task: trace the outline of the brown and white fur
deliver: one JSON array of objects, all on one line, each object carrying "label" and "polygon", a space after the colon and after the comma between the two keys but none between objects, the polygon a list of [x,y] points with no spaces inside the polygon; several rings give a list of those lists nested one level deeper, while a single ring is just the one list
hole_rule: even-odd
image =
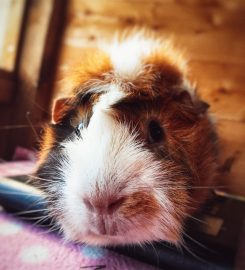
[{"label": "brown and white fur", "polygon": [[50,211],[68,239],[95,245],[112,245],[148,242],[162,240],[177,244],[181,239],[184,223],[187,217],[194,212],[207,196],[208,190],[199,187],[213,185],[216,162],[216,149],[214,128],[208,117],[206,104],[200,101],[186,76],[186,63],[181,54],[175,51],[169,42],[141,33],[137,33],[89,51],[81,64],[74,73],[67,78],[67,87],[62,97],[56,100],[53,111],[53,124],[47,125],[41,147],[38,173],[39,184],[45,191],[50,202]]}]

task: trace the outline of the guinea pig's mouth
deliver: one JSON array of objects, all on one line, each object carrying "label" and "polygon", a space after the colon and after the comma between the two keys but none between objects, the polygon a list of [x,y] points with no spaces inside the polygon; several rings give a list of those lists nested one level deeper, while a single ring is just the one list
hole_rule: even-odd
[{"label": "guinea pig's mouth", "polygon": [[88,234],[84,237],[85,241],[93,245],[100,245],[104,246],[113,245],[119,245],[125,243],[125,236],[117,234],[117,235],[104,234],[104,235],[99,234],[92,232],[88,232]]},{"label": "guinea pig's mouth", "polygon": [[165,237],[157,238],[151,237],[143,232],[133,230],[133,231],[130,232],[125,234],[109,235],[103,235],[92,232],[88,232],[86,235],[82,234],[81,235],[77,235],[76,241],[80,243],[85,243],[90,245],[101,246],[114,246],[136,244],[143,244],[149,242],[147,243],[154,241],[159,241],[163,240],[169,242],[173,244],[178,244],[178,243],[180,239],[179,237],[170,238],[172,237],[165,235]]},{"label": "guinea pig's mouth", "polygon": [[117,225],[115,222],[111,222],[113,223],[109,226],[105,226],[105,223],[103,219],[100,219],[99,225],[98,223],[96,227],[95,225],[95,229],[92,229],[90,228],[87,233],[90,234],[100,236],[109,237],[114,236],[112,237],[123,235],[123,233],[121,232],[119,232]]},{"label": "guinea pig's mouth", "polygon": [[142,242],[142,235],[134,233],[134,238],[131,233],[122,235],[123,234],[111,235],[107,234],[103,235],[92,232],[88,232],[87,234],[81,234],[80,237],[77,234],[76,241],[81,243],[83,242],[90,245],[101,246],[113,246],[117,245],[134,244],[137,242]]},{"label": "guinea pig's mouth", "polygon": [[173,244],[177,244],[180,239],[180,232],[173,234],[166,230],[164,233],[161,229],[160,231],[158,226],[153,228],[149,226],[142,224],[142,226],[137,226],[129,227],[125,226],[124,230],[120,230],[120,228],[114,227],[117,229],[111,230],[106,230],[105,232],[103,227],[100,231],[98,228],[94,231],[93,226],[89,226],[86,230],[82,231],[76,230],[72,230],[72,227],[68,226],[68,227],[63,224],[62,225],[65,238],[70,241],[74,241],[80,243],[85,243],[89,245],[100,246],[112,246],[136,244],[142,244],[148,242],[157,241],[162,240],[170,242]]},{"label": "guinea pig's mouth", "polygon": [[136,192],[122,200],[118,200],[109,206],[100,203],[100,207],[94,208],[87,202],[80,204],[80,208],[69,207],[66,212],[63,207],[64,213],[59,217],[57,217],[57,221],[60,225],[66,239],[77,242],[91,245],[104,246],[132,244],[142,244],[148,242],[163,240],[175,244],[181,239],[182,223],[180,218],[170,212],[171,208],[165,209],[156,201],[151,193],[142,193]]}]

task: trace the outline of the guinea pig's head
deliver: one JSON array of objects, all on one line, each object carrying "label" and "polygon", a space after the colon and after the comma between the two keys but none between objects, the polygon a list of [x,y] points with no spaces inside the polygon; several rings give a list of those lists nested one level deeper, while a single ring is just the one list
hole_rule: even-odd
[{"label": "guinea pig's head", "polygon": [[69,87],[62,98],[55,100],[53,110],[53,122],[46,127],[42,143],[37,177],[47,196],[50,212],[63,231],[66,238],[94,245],[111,245],[148,242],[158,240],[163,240],[173,243],[180,242],[185,220],[203,201],[208,191],[199,187],[212,185],[215,166],[215,153],[214,130],[208,117],[206,104],[199,100],[186,77],[185,70],[185,62],[179,53],[175,52],[168,43],[140,35],[136,35],[102,48],[92,50],[84,60],[82,65],[73,75],[68,77]]}]

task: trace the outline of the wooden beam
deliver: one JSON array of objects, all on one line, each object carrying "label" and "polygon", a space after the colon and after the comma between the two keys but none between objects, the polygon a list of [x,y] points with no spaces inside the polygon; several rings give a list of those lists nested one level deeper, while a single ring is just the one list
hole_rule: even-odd
[{"label": "wooden beam", "polygon": [[18,90],[15,101],[15,117],[12,121],[11,125],[26,125],[30,127],[29,129],[10,131],[7,151],[4,155],[8,158],[11,157],[16,146],[19,145],[26,147],[33,147],[36,139],[31,127],[31,123],[39,124],[46,112],[48,105],[50,95],[52,91],[52,87],[55,70],[55,64],[59,50],[59,41],[62,36],[62,32],[65,16],[65,12],[66,0],[52,0],[48,1],[42,0],[30,0],[25,32],[23,39],[22,50],[20,54],[19,65],[17,69],[18,81]]},{"label": "wooden beam", "polygon": [[245,169],[244,171],[245,157],[245,123],[226,120],[219,120],[217,123],[217,128],[219,137],[220,151],[220,164],[225,166],[225,168],[219,179],[220,181],[219,185],[227,185],[227,187],[231,193],[240,195],[245,196]]},{"label": "wooden beam", "polygon": [[1,26],[0,57],[0,65],[1,69],[8,71],[14,71],[16,59],[18,51],[19,39],[20,39],[21,27],[24,15],[25,9],[26,0],[19,0],[17,1],[11,0],[1,1],[0,5],[1,11],[0,9],[0,14],[4,21],[3,21]]},{"label": "wooden beam", "polygon": [[16,75],[11,72],[10,72],[3,70],[0,69],[0,105],[3,104],[9,104],[12,99],[13,101],[13,97],[14,91],[16,88]]}]

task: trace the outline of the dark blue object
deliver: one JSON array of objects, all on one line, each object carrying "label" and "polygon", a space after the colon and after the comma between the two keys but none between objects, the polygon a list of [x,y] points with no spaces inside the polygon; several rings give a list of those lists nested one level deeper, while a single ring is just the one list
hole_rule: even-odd
[{"label": "dark blue object", "polygon": [[[0,178],[0,204],[3,208],[9,212],[14,213],[20,217],[38,217],[47,215],[47,210],[46,212],[47,207],[45,199],[41,192],[37,189],[31,186],[12,179],[6,178]],[[50,220],[46,219],[39,223],[46,224],[50,222]]]}]

